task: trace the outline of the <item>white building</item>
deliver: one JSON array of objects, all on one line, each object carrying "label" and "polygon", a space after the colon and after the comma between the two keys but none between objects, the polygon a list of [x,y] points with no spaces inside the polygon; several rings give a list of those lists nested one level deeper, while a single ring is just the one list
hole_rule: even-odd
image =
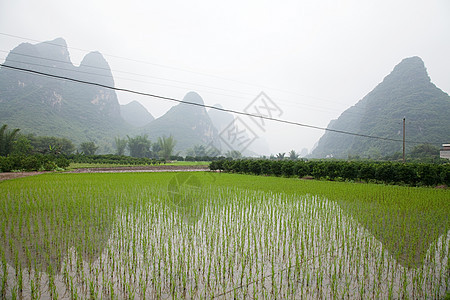
[{"label": "white building", "polygon": [[450,144],[443,144],[441,149],[440,152],[440,158],[443,158],[450,159]]}]

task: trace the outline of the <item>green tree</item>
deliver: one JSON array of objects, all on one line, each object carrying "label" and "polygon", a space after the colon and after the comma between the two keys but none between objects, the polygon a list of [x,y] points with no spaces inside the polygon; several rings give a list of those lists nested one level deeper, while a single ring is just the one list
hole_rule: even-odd
[{"label": "green tree", "polygon": [[236,150],[230,150],[232,151],[227,151],[225,154],[225,155],[227,158],[238,159],[242,158],[242,156],[241,152],[240,152]]},{"label": "green tree", "polygon": [[59,154],[63,153],[68,155],[73,153],[75,150],[75,146],[72,141],[66,138],[62,138],[50,136],[37,136],[29,135],[28,137],[33,147],[35,152],[46,154],[50,153],[55,154]]},{"label": "green tree", "polygon": [[289,153],[289,158],[290,160],[294,160],[294,161],[298,159],[299,155],[300,154],[297,154],[295,150],[291,150]]},{"label": "green tree", "polygon": [[90,141],[91,142],[83,142],[80,146],[81,151],[86,155],[94,155],[98,148],[98,146],[96,146],[94,142]]},{"label": "green tree", "polygon": [[159,157],[159,153],[161,150],[161,145],[160,147],[159,143],[153,143],[151,149],[152,150],[151,153],[150,157],[154,159],[158,159]]},{"label": "green tree", "polygon": [[195,145],[194,147],[187,150],[186,149],[186,154],[187,156],[198,157],[206,156],[208,155],[206,149],[207,148],[203,145]]},{"label": "green tree", "polygon": [[279,153],[276,155],[276,159],[279,160],[283,160],[285,157],[285,153]]},{"label": "green tree", "polygon": [[381,153],[379,149],[374,147],[372,147],[368,149],[365,154],[366,154],[367,158],[373,160],[377,160],[381,159],[382,156]]},{"label": "green tree", "polygon": [[410,157],[413,159],[422,160],[427,159],[432,160],[440,157],[440,149],[437,147],[430,144],[421,144],[416,146],[412,149],[410,153]]},{"label": "green tree", "polygon": [[130,152],[130,156],[135,157],[146,157],[150,156],[150,153],[151,141],[149,140],[147,135],[144,135],[136,136],[132,138],[127,135],[128,141],[128,148]]},{"label": "green tree", "polygon": [[12,153],[14,154],[23,155],[28,155],[32,153],[34,148],[33,147],[29,138],[28,138],[24,135],[19,135],[14,145]]},{"label": "green tree", "polygon": [[20,130],[21,129],[14,129],[10,131],[7,131],[7,126],[5,123],[0,129],[0,156],[7,156],[12,152],[15,140],[17,135]]},{"label": "green tree", "polygon": [[122,139],[119,137],[115,137],[116,154],[119,155],[124,155],[126,147],[128,142],[127,139]]},{"label": "green tree", "polygon": [[159,152],[159,156],[164,159],[167,160],[172,156],[176,143],[176,142],[172,135],[168,137],[159,137],[158,139],[158,143],[161,149]]}]

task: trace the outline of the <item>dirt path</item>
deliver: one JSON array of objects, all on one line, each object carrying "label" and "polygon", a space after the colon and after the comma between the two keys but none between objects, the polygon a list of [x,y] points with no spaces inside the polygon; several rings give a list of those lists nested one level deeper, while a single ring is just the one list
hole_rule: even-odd
[{"label": "dirt path", "polygon": [[[209,171],[209,165],[178,166],[168,165],[159,165],[157,166],[143,166],[123,167],[101,168],[82,168],[67,172],[68,173],[111,173],[134,172],[159,172],[182,171]],[[42,174],[47,172],[9,172],[5,173],[0,173],[0,181],[17,178]]]},{"label": "dirt path", "polygon": [[0,173],[0,181],[2,181],[4,180],[18,178],[30,176],[37,175],[45,173],[46,172],[38,172],[34,171],[36,172],[8,172]]}]

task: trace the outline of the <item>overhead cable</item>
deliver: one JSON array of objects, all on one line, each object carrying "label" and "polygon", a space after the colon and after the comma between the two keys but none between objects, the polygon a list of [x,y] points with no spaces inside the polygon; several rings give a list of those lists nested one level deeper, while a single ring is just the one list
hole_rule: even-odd
[{"label": "overhead cable", "polygon": [[[269,116],[257,115],[240,111],[212,106],[193,102],[180,100],[175,98],[137,91],[129,89],[114,87],[94,82],[86,81],[78,79],[46,73],[29,69],[16,67],[3,64],[0,64],[0,66],[10,69],[29,73],[53,78],[75,82],[85,84],[96,86],[117,91],[155,98],[168,101],[202,107],[235,114],[277,122],[292,125],[308,128],[356,136],[387,141],[402,142],[404,140],[369,135],[322,127],[286,120],[275,118]],[[410,143],[420,144],[420,142],[407,141]]]}]

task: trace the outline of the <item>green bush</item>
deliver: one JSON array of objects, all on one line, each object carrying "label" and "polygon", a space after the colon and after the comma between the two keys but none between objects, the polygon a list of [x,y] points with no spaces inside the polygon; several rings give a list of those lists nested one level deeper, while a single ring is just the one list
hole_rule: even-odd
[{"label": "green bush", "polygon": [[54,170],[58,167],[56,163],[53,161],[46,161],[45,163],[44,161],[42,168],[46,171],[50,171]]},{"label": "green bush", "polygon": [[296,162],[293,168],[293,175],[301,178],[311,174],[309,167],[309,165],[305,162],[301,161],[297,161],[299,162]]},{"label": "green bush", "polygon": [[293,176],[302,177],[309,175],[317,179],[344,180],[354,181],[361,180],[368,182],[381,182],[389,184],[404,184],[414,186],[421,185],[430,186],[442,184],[450,185],[450,164],[439,165],[435,164],[415,163],[379,162],[363,162],[330,160],[332,161],[322,160],[308,161],[266,160],[238,160],[232,161],[224,159],[212,162],[210,166],[211,170],[222,170],[226,172],[246,173],[250,174],[261,175],[284,176],[289,177]]},{"label": "green bush", "polygon": [[56,165],[60,168],[66,169],[65,168],[69,167],[70,163],[70,162],[67,158],[61,157],[55,160]]},{"label": "green bush", "polygon": [[0,171],[3,172],[9,172],[13,170],[14,170],[14,163],[12,159],[9,158],[11,157],[6,157],[0,156]]},{"label": "green bush", "polygon": [[57,157],[53,155],[33,154],[35,155],[11,155],[7,157],[0,157],[0,170],[3,172],[10,172],[16,170],[31,171],[35,171],[44,170],[49,171],[54,170],[58,168],[67,168],[71,162],[69,160],[63,157]]},{"label": "green bush", "polygon": [[26,156],[22,159],[20,164],[21,164],[20,170],[32,171],[36,171],[40,170],[43,164],[41,157],[40,157],[37,155],[32,155],[30,156]]}]

